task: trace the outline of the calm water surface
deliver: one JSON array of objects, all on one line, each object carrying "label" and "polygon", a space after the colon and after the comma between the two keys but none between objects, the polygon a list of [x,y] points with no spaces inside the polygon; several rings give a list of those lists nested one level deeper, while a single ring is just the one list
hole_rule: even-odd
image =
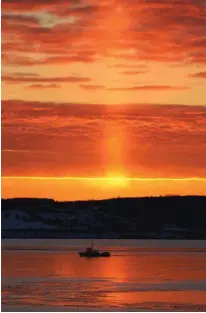
[{"label": "calm water surface", "polygon": [[76,252],[86,247],[91,242],[87,240],[2,240],[2,311],[116,311],[159,311],[163,310],[176,311],[206,311],[206,241],[186,241],[128,240],[95,240],[96,248],[109,250],[113,255],[109,258],[90,259],[80,258]]}]

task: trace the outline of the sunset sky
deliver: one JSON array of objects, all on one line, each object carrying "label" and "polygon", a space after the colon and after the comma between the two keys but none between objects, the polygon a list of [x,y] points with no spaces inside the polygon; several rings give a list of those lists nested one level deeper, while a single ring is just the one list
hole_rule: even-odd
[{"label": "sunset sky", "polygon": [[154,195],[175,194],[206,194],[206,0],[200,0],[72,0],[2,0],[2,197],[46,197],[62,200]]}]

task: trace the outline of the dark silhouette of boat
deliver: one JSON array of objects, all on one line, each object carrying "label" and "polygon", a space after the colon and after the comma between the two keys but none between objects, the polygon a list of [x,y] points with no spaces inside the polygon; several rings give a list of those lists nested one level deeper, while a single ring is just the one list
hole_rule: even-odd
[{"label": "dark silhouette of boat", "polygon": [[109,254],[111,253],[107,251],[101,252],[95,249],[93,249],[93,245],[92,243],[90,248],[89,246],[85,251],[79,252],[79,256],[82,257],[89,257],[87,258],[96,257],[110,257],[111,254]]}]

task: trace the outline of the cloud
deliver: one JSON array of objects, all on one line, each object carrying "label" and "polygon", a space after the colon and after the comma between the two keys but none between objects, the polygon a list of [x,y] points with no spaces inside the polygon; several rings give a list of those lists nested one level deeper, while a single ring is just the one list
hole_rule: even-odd
[{"label": "cloud", "polygon": [[[25,77],[39,77],[39,74],[35,73],[20,72],[14,72],[11,74],[9,75],[20,77],[20,76]],[[3,77],[5,75],[7,75],[3,73]]]},{"label": "cloud", "polygon": [[138,86],[128,87],[108,88],[109,90],[114,91],[145,91],[143,90],[152,91],[158,91],[181,90],[187,90],[188,88],[189,87],[179,86],[159,85],[146,85],[144,86]]},{"label": "cloud", "polygon": [[28,1],[24,0],[14,0],[10,1],[6,0],[2,0],[2,10],[10,11],[12,12],[16,11],[19,12],[24,11],[22,12],[35,11],[41,11],[54,9],[57,7],[61,6],[65,7],[65,4],[70,5],[64,0],[49,0],[51,1],[43,0],[32,0]]},{"label": "cloud", "polygon": [[105,86],[99,85],[85,85],[81,84],[80,86],[81,88],[89,91],[92,90],[98,90],[105,89]]},{"label": "cloud", "polygon": [[123,71],[122,74],[127,75],[138,75],[147,73],[147,71],[138,71],[132,70],[134,71],[130,70],[132,71]]},{"label": "cloud", "polygon": [[78,54],[71,56],[64,56],[50,57],[43,60],[42,59],[42,64],[50,64],[71,63],[76,62],[85,63],[89,63],[93,61],[92,55],[93,53],[84,52],[84,55]]},{"label": "cloud", "polygon": [[134,64],[136,65],[132,64],[128,64],[118,63],[120,64],[115,64],[107,66],[110,68],[126,69],[134,69],[132,70],[139,69],[145,69],[147,68],[147,64]]},{"label": "cloud", "polygon": [[49,175],[65,176],[80,175],[96,175],[103,176],[105,169],[117,170],[121,164],[130,176],[148,175],[152,176],[177,177],[193,176],[206,177],[206,144],[205,140],[206,132],[206,107],[196,106],[130,105],[119,106],[115,105],[110,107],[102,105],[45,103],[16,100],[12,101],[2,101],[2,175],[40,175],[44,176]]},{"label": "cloud", "polygon": [[[91,90],[101,90],[103,89],[113,91],[145,91],[143,90],[152,91],[163,91],[178,90],[182,91],[190,89],[188,87],[182,86],[178,86],[160,85],[147,85],[141,86],[123,87],[119,87],[109,88],[102,85],[86,85],[82,84],[81,83],[80,88],[90,91]],[[136,74],[132,72],[132,76],[134,74]]]},{"label": "cloud", "polygon": [[41,77],[25,76],[19,75],[21,76],[4,75],[3,77],[2,75],[2,81],[8,82],[11,83],[36,83],[34,82],[41,83],[74,83],[89,82],[92,80],[88,79],[90,78],[77,76],[59,77]]},{"label": "cloud", "polygon": [[81,63],[89,63],[93,61],[93,59],[90,52],[90,55],[85,53],[84,55],[78,54],[70,56],[63,56],[65,55],[60,56],[48,57],[46,58],[36,59],[29,57],[24,57],[16,55],[9,55],[3,54],[2,60],[4,64],[6,64],[16,66],[27,66],[46,65],[67,64],[68,64],[76,62]]},{"label": "cloud", "polygon": [[206,77],[206,71],[202,72],[200,72],[193,74],[189,75],[189,77],[196,78],[201,78],[205,79]]},{"label": "cloud", "polygon": [[206,144],[205,140],[206,132],[206,107],[190,106],[138,105],[112,106],[108,107],[103,105],[84,105],[34,102],[15,100],[13,101],[2,101],[2,175],[23,176],[37,175],[42,176],[79,176],[93,176],[98,175],[103,177],[105,169],[117,170],[121,164],[130,176],[144,176],[182,177],[193,176],[206,177]]},{"label": "cloud", "polygon": [[[75,62],[94,62],[99,55],[107,61],[107,58],[115,57],[117,65],[122,60],[136,63],[140,61],[149,61],[185,64],[205,64],[206,44],[205,39],[206,33],[205,22],[205,2],[198,0],[171,1],[161,0],[118,1],[101,1],[97,2],[75,1],[69,2],[65,0],[53,1],[16,0],[10,1],[2,0],[3,19],[2,46],[3,53],[15,53],[16,59],[7,56],[3,60],[6,64],[30,66],[32,62],[21,61],[22,53],[42,53],[44,57],[41,63],[33,58],[33,64],[47,64]],[[79,54],[73,53],[78,46],[82,50]],[[133,54],[128,53],[129,48],[133,50]],[[91,53],[87,54],[88,47]],[[57,56],[47,54],[60,54]]]},{"label": "cloud", "polygon": [[12,30],[12,24],[14,27],[14,25],[18,27],[26,26],[29,27],[35,27],[39,26],[37,17],[33,16],[24,15],[20,14],[10,13],[3,13],[2,16],[2,25],[3,31],[7,31],[10,26]]},{"label": "cloud", "polygon": [[56,84],[43,85],[41,84],[36,84],[28,86],[28,88],[42,89],[55,88],[61,88],[61,86]]}]

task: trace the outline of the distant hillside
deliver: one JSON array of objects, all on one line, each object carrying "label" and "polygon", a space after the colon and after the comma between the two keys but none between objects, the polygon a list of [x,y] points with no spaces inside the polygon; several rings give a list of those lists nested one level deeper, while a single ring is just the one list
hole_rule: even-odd
[{"label": "distant hillside", "polygon": [[147,238],[206,239],[206,196],[166,196],[164,197],[126,198],[109,199],[97,201],[93,200],[89,201],[61,202],[55,201],[51,199],[31,199],[33,198],[2,199],[2,237],[5,238]]}]

